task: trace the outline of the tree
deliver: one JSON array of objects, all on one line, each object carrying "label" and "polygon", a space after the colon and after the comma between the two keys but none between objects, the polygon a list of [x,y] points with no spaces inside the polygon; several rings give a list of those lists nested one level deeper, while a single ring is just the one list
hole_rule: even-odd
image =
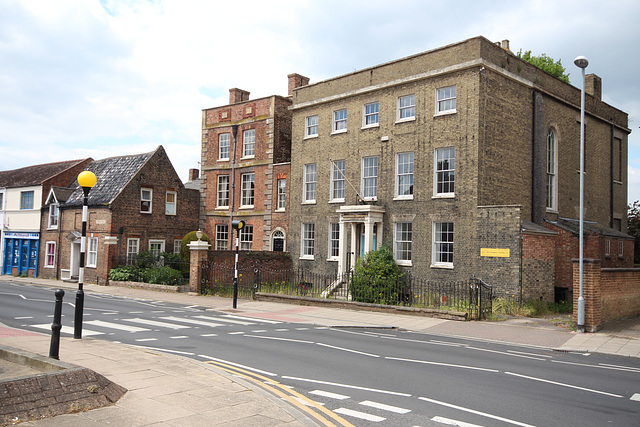
[{"label": "tree", "polygon": [[565,69],[562,65],[561,60],[555,61],[544,53],[539,56],[533,55],[531,50],[526,51],[523,53],[521,48],[517,55],[517,57],[522,59],[560,79],[569,84],[569,73],[565,74]]},{"label": "tree", "polygon": [[634,251],[634,264],[640,264],[640,201],[636,201],[628,205],[628,234],[635,238]]}]

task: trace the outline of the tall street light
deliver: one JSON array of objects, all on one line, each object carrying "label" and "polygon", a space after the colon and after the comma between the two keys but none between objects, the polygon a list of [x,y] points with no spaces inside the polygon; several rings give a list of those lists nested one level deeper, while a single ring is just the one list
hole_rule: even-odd
[{"label": "tall street light", "polygon": [[78,290],[76,296],[76,300],[74,324],[74,339],[82,339],[82,324],[83,316],[84,294],[83,289],[86,246],[86,234],[87,224],[88,198],[89,192],[96,183],[97,179],[95,174],[90,171],[83,171],[78,176],[77,180],[83,191],[82,225],[81,244],[80,258],[79,263]]},{"label": "tall street light", "polygon": [[586,57],[579,56],[574,60],[574,64],[582,70],[581,110],[580,131],[580,199],[579,222],[579,288],[577,332],[584,332],[585,328],[585,304],[583,294],[583,273],[584,251],[584,160],[584,143],[585,121],[585,70],[589,63]]}]

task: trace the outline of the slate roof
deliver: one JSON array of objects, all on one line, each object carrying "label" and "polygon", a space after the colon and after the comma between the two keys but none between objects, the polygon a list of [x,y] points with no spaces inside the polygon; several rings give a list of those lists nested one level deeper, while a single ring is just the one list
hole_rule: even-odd
[{"label": "slate roof", "polygon": [[[96,184],[89,192],[88,204],[91,206],[102,206],[109,205],[119,194],[144,165],[161,147],[156,150],[148,153],[115,157],[94,161],[86,168],[96,175],[97,180]],[[82,206],[83,200],[83,191],[76,180],[70,187],[74,189],[73,193],[69,197],[63,207],[76,206]]]},{"label": "slate roof", "polygon": [[4,171],[0,171],[0,187],[13,188],[41,185],[45,181],[65,171],[82,162],[88,159],[80,159],[78,160],[73,160],[43,164],[29,166],[19,169]]},{"label": "slate roof", "polygon": [[200,178],[196,178],[196,179],[184,183],[185,188],[189,189],[200,190]]},{"label": "slate roof", "polygon": [[522,232],[532,234],[549,235],[557,235],[558,233],[542,226],[527,220],[523,220],[522,225]]},{"label": "slate roof", "polygon": [[52,186],[51,191],[54,195],[57,202],[61,204],[67,201],[69,197],[73,192],[75,188],[62,187],[56,186]]},{"label": "slate roof", "polygon": [[[608,227],[596,222],[584,220],[583,223],[584,230],[605,236],[632,239],[633,237],[620,231]],[[556,221],[547,221],[550,223],[557,226],[562,229],[569,231],[576,235],[579,235],[579,220],[559,217]]]}]

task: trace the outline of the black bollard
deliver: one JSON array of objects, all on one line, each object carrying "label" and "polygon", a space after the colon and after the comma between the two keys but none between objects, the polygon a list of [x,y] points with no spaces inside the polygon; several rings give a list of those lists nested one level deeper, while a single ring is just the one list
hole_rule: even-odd
[{"label": "black bollard", "polygon": [[63,289],[58,289],[55,293],[56,300],[55,305],[53,322],[51,327],[52,331],[49,355],[50,358],[59,359],[59,353],[60,333],[62,326],[61,320],[62,312],[62,301],[65,293]]}]

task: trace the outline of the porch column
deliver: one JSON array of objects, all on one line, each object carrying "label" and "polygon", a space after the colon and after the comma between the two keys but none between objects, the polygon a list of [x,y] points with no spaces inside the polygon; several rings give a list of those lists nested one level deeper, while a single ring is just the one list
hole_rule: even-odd
[{"label": "porch column", "polygon": [[375,250],[379,249],[382,245],[383,239],[383,223],[381,222],[377,222],[377,229],[376,246]]},{"label": "porch column", "polygon": [[351,223],[351,243],[349,256],[352,257],[350,261],[351,268],[354,268],[357,256],[357,247],[358,249],[357,242],[357,224],[355,223]]},{"label": "porch column", "polygon": [[338,269],[338,274],[346,272],[346,267],[348,263],[347,258],[348,254],[346,240],[346,224],[341,217],[339,224],[339,246]]},{"label": "porch column", "polygon": [[374,249],[373,246],[373,235],[374,223],[370,216],[365,219],[364,226],[365,231],[364,246],[364,254],[365,254]]}]

